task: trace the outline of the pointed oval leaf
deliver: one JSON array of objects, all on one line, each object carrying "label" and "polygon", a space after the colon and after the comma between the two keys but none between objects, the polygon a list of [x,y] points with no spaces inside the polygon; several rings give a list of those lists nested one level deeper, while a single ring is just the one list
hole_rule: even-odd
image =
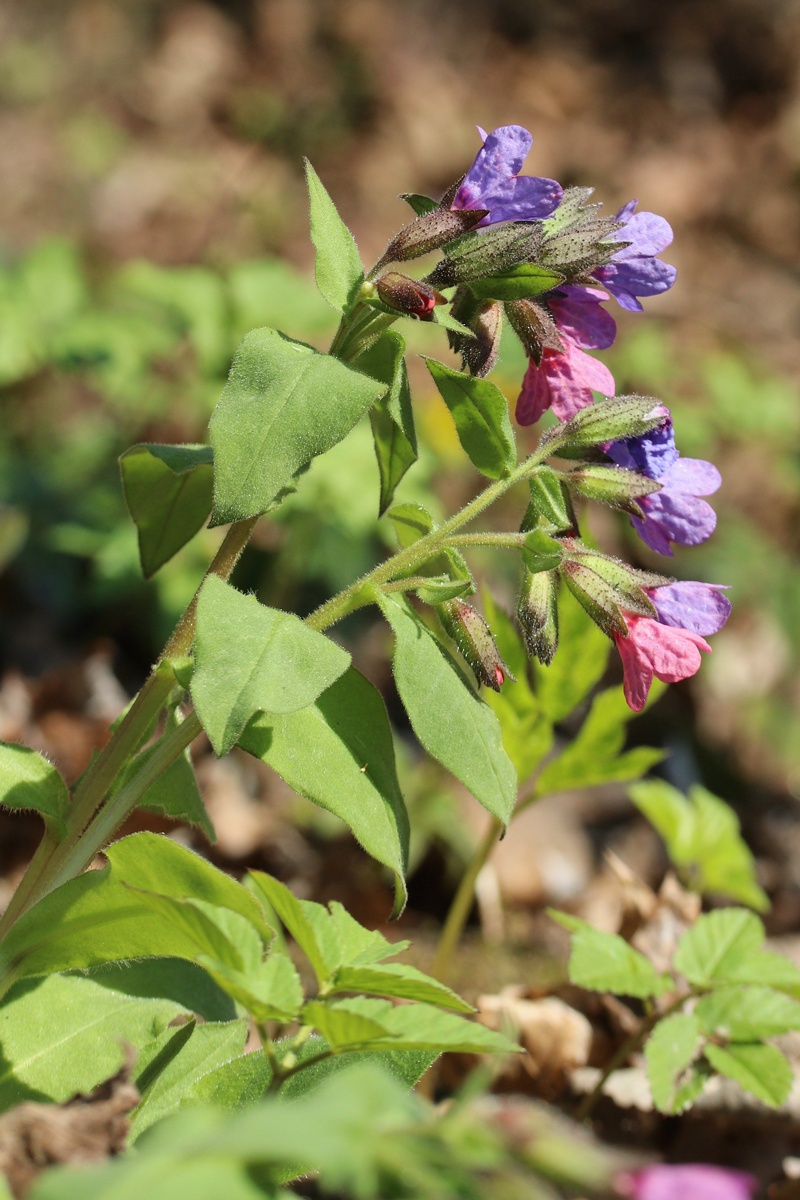
[{"label": "pointed oval leaf", "polygon": [[238,740],[241,747],[270,765],[294,790],[342,819],[367,852],[390,869],[395,876],[399,909],[406,903],[404,877],[407,860],[409,832],[407,812],[397,778],[392,735],[385,706],[379,692],[352,666],[308,707],[279,717],[271,714],[258,715]]},{"label": "pointed oval leaf", "polygon": [[473,690],[441,644],[407,602],[381,595],[379,603],[395,634],[394,674],[399,693],[415,733],[426,750],[463,783],[489,812],[507,825],[516,802],[517,784],[516,772],[503,746],[498,718]]},{"label": "pointed oval leaf", "polygon": [[725,1048],[709,1043],[705,1051],[707,1059],[719,1073],[737,1082],[747,1091],[770,1107],[777,1108],[787,1100],[792,1087],[793,1075],[791,1066],[778,1048],[772,1045],[757,1042],[732,1044]]},{"label": "pointed oval leaf", "polygon": [[213,500],[213,452],[211,446],[140,444],[126,451],[119,460],[124,495],[131,516],[137,528],[140,558],[144,575],[148,579],[196,534],[210,516]]},{"label": "pointed oval leaf", "polygon": [[321,295],[336,311],[343,312],[354,302],[364,278],[363,268],[354,238],[342,220],[331,198],[310,162],[305,160],[310,207],[311,238],[316,250],[315,277]]},{"label": "pointed oval leaf", "polygon": [[[687,1072],[698,1052],[700,1041],[700,1031],[697,1019],[692,1014],[674,1013],[657,1024],[645,1047],[645,1055],[648,1081],[655,1106],[662,1112],[677,1113],[686,1108],[693,1098],[686,1095],[685,1086],[688,1081]],[[701,1078],[700,1087],[704,1084]]]},{"label": "pointed oval leaf", "polygon": [[197,712],[216,752],[222,755],[232,748],[255,711],[288,714],[312,704],[318,696],[347,670],[351,656],[324,635],[312,630],[293,614],[261,605],[253,596],[246,596],[211,574],[205,581],[197,601],[196,664],[190,688]]},{"label": "pointed oval leaf", "polygon": [[60,831],[64,830],[69,810],[69,793],[65,782],[56,768],[37,752],[27,747],[14,743],[0,743],[0,805],[10,809],[37,811],[47,823]]},{"label": "pointed oval leaf", "polygon": [[493,382],[456,371],[433,359],[426,359],[426,363],[433,379],[453,418],[461,445],[476,468],[489,478],[499,479],[509,474],[516,464],[516,445],[505,396]]},{"label": "pointed oval leaf", "polygon": [[388,390],[370,409],[370,418],[381,484],[379,506],[379,515],[383,514],[391,503],[397,486],[409,468],[417,459],[417,445],[405,357],[405,340],[394,330],[389,330],[356,360],[357,369],[386,385]]},{"label": "pointed oval leaf", "polygon": [[210,432],[215,464],[215,497],[212,526],[249,518],[264,512],[299,469],[341,441],[386,390],[385,385],[335,359],[270,328],[260,328],[249,333],[238,348],[227,384],[211,418]]},{"label": "pointed oval leaf", "polygon": [[338,969],[329,988],[329,992],[358,992],[381,996],[418,1001],[464,1013],[474,1012],[474,1008],[450,989],[408,964],[385,963],[380,966],[346,966]]}]

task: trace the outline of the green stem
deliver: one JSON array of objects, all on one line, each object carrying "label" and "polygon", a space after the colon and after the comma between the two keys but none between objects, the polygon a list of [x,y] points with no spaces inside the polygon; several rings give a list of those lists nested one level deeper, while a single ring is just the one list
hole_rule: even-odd
[{"label": "green stem", "polygon": [[474,901],[474,891],[477,878],[488,859],[503,830],[503,823],[497,818],[492,818],[491,823],[477,847],[467,868],[461,879],[447,915],[437,948],[432,974],[442,982],[446,982],[450,975],[453,956],[461,936]]},{"label": "green stem", "polygon": [[523,545],[528,535],[520,532],[480,532],[476,533],[457,534],[447,538],[447,546],[481,546],[512,547],[517,548]]}]

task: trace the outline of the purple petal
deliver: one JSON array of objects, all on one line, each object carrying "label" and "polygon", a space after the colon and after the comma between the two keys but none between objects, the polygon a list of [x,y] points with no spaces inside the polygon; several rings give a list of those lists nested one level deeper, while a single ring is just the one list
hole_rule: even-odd
[{"label": "purple petal", "polygon": [[634,1172],[621,1174],[615,1180],[615,1189],[630,1200],[750,1200],[758,1187],[758,1181],[754,1176],[743,1172],[705,1164],[685,1164],[679,1165],[655,1164]]},{"label": "purple petal", "polygon": [[650,212],[641,212],[630,217],[626,222],[624,228],[615,232],[614,237],[629,244],[624,247],[614,255],[614,261],[622,261],[641,256],[653,258],[673,242],[673,232],[670,225],[664,218]]},{"label": "purple petal", "polygon": [[503,220],[518,220],[522,221],[540,219],[550,216],[557,207],[563,197],[563,189],[557,181],[543,177],[520,176],[514,182],[513,195],[509,201],[496,205],[489,202],[490,214],[490,222],[497,222]]},{"label": "purple petal", "polygon": [[549,306],[560,332],[564,334],[575,344],[583,349],[606,349],[612,345],[616,336],[616,323],[611,315],[603,308],[597,296],[606,298],[606,294],[595,289],[568,288],[563,296],[555,297],[549,302]]},{"label": "purple petal", "polygon": [[680,458],[660,477],[671,493],[689,493],[694,496],[704,496],[712,494],[718,490],[722,481],[718,469],[709,461],[686,458]]},{"label": "purple petal", "polygon": [[488,134],[454,199],[450,208],[457,210],[484,208],[491,214],[479,224],[486,225],[508,220],[533,220],[549,216],[557,206],[563,194],[561,186],[554,180],[530,176],[519,177],[519,172],[532,144],[532,135],[521,126],[511,125],[499,128]]},{"label": "purple petal", "polygon": [[644,522],[634,516],[632,523],[647,544],[662,553],[666,552],[653,544],[653,538],[660,541],[664,539],[685,546],[699,545],[710,537],[716,526],[716,513],[706,501],[685,492],[674,492],[665,485],[661,491],[641,498],[638,502],[645,513]]},{"label": "purple petal", "polygon": [[659,426],[645,434],[611,443],[605,447],[605,451],[617,465],[638,471],[652,479],[660,480],[674,464],[678,462],[680,456],[675,445],[672,421],[668,409],[662,406],[665,419]]},{"label": "purple petal", "polygon": [[658,620],[663,624],[689,630],[704,636],[709,636],[719,631],[727,620],[731,610],[731,602],[724,594],[724,586],[692,581],[686,581],[646,590],[658,613]]},{"label": "purple petal", "polygon": [[[636,303],[635,297],[661,294],[673,286],[677,275],[676,268],[655,258],[638,257],[624,262],[613,260],[602,265],[594,271],[594,277],[598,279],[606,289],[612,293],[623,307],[631,308],[635,303],[637,311],[641,310],[641,305]],[[623,297],[628,302],[623,304]]]},{"label": "purple petal", "polygon": [[620,221],[627,222],[635,211],[638,201],[637,199],[633,199],[621,208],[615,216],[615,221]]}]

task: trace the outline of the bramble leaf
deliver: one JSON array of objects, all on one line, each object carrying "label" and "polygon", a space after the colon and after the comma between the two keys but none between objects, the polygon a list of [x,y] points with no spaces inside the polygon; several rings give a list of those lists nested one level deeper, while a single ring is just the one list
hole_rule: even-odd
[{"label": "bramble leaf", "polygon": [[642,998],[659,995],[672,986],[672,980],[658,973],[648,959],[617,935],[603,932],[576,917],[550,909],[548,914],[565,928],[572,932],[571,949],[568,969],[570,981],[578,986],[597,991],[605,991]]},{"label": "bramble leaf", "polygon": [[767,1038],[800,1029],[800,1002],[768,987],[732,985],[718,988],[700,999],[694,1012],[703,1031],[710,1036],[721,1036],[733,1042],[748,1042]]},{"label": "bramble leaf", "polygon": [[684,1013],[675,1013],[658,1022],[645,1046],[645,1053],[648,1081],[655,1106],[662,1112],[673,1114],[681,1112],[698,1096],[705,1082],[704,1076],[688,1071],[698,1052],[700,1044],[700,1028],[695,1015]]},{"label": "bramble leaf", "polygon": [[770,1107],[778,1107],[785,1102],[791,1090],[793,1075],[791,1067],[782,1053],[773,1045],[757,1042],[753,1043],[734,1043],[725,1048],[712,1044],[707,1045],[705,1051],[706,1058],[719,1073],[737,1082],[747,1091]]},{"label": "bramble leaf", "polygon": [[707,986],[738,981],[735,973],[758,954],[764,940],[764,928],[758,917],[744,909],[725,908],[702,915],[681,937],[674,958],[674,968],[685,976],[692,985]]}]

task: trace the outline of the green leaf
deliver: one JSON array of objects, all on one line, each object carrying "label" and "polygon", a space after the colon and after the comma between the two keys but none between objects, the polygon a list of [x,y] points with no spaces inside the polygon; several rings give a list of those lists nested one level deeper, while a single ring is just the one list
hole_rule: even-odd
[{"label": "green leaf", "polygon": [[550,533],[563,533],[573,529],[574,519],[571,503],[562,483],[562,475],[544,464],[539,467],[529,481],[531,500],[523,524],[523,529],[538,526]]},{"label": "green leaf", "polygon": [[274,949],[265,962],[248,965],[246,970],[242,970],[203,954],[196,959],[208,971],[212,978],[246,1009],[257,1022],[276,1021],[287,1024],[295,1019],[303,1002],[304,994],[299,976],[290,958]]},{"label": "green leaf", "polygon": [[527,533],[521,549],[521,555],[524,563],[528,570],[534,574],[555,569],[559,566],[563,558],[564,552],[562,544],[556,539],[549,536],[543,529],[537,528]]},{"label": "green leaf", "polygon": [[[231,1061],[204,1076],[186,1090],[183,1101],[186,1105],[208,1103],[227,1111],[235,1111],[258,1102],[264,1095],[272,1079],[272,1072],[266,1057],[260,1054],[249,1054]],[[434,1051],[384,1051],[340,1052],[299,1072],[284,1083],[278,1096],[282,1100],[295,1099],[311,1091],[333,1075],[359,1062],[379,1066],[410,1089],[438,1056]],[[328,1043],[317,1035],[311,1035],[296,1052],[297,1062],[316,1057],[328,1049]],[[276,1042],[276,1050],[280,1059],[291,1049],[291,1038]]]},{"label": "green leaf", "polygon": [[698,1002],[694,1012],[704,1032],[711,1036],[717,1035],[736,1042],[748,1042],[767,1038],[800,1029],[800,1002],[767,987],[738,985],[717,988]]},{"label": "green leaf", "polygon": [[358,250],[352,235],[341,219],[332,200],[309,161],[305,160],[310,206],[311,237],[316,250],[315,275],[318,288],[325,300],[337,311],[344,312],[353,304],[364,278],[363,270]]},{"label": "green leaf", "polygon": [[47,978],[21,982],[12,989],[0,1008],[0,1039],[3,1049],[3,1061],[0,1067],[0,1111],[26,1100],[50,1100],[61,1104],[77,1092],[88,1092],[119,1070],[125,1058],[124,1041],[138,1049],[160,1034],[173,1019],[187,1012],[180,1004],[168,999],[147,999],[113,991],[84,976],[54,975]]},{"label": "green leaf", "polygon": [[[147,811],[161,814],[173,820],[187,823],[201,829],[211,844],[216,841],[216,835],[200,793],[188,747],[156,780],[143,794],[137,806]],[[164,737],[180,725],[184,719],[177,706],[168,715],[162,739],[144,750],[129,765],[117,785],[115,791],[129,781],[150,759],[158,750]]]},{"label": "green leaf", "polygon": [[744,909],[729,908],[716,910],[701,916],[695,924],[681,936],[674,959],[674,968],[685,975],[690,984],[704,986],[737,981],[735,973],[757,954],[764,940],[764,928],[758,917]]},{"label": "green leaf", "polygon": [[659,974],[645,956],[638,952],[618,935],[602,932],[576,917],[553,910],[548,910],[550,916],[565,928],[572,932],[569,977],[572,983],[595,991],[605,991],[642,998],[659,995],[671,986],[671,979]]},{"label": "green leaf", "polygon": [[328,993],[345,992],[356,992],[421,1002],[465,1013],[474,1011],[473,1007],[444,985],[413,967],[405,964],[385,963],[379,967],[369,966],[343,966],[336,971],[328,988]]},{"label": "green leaf", "polygon": [[308,1002],[303,1011],[302,1021],[317,1028],[331,1045],[341,1048],[362,1044],[391,1048],[393,1044],[396,1048],[471,1053],[503,1053],[519,1051],[520,1047],[503,1036],[477,1023],[423,1004],[393,1006],[390,1001],[358,998],[326,1004],[319,1001]]},{"label": "green leaf", "polygon": [[689,1070],[698,1052],[700,1044],[700,1029],[696,1018],[693,1014],[676,1013],[659,1021],[644,1047],[648,1081],[655,1106],[662,1112],[671,1114],[680,1113],[697,1097],[705,1082],[704,1078]]},{"label": "green leaf", "polygon": [[207,973],[195,964],[185,959],[164,957],[160,958],[141,958],[135,961],[109,963],[92,969],[86,976],[105,988],[132,996],[167,999],[175,1002],[183,1009],[201,1016],[208,1022],[228,1022],[236,1016],[236,1008],[232,1001],[210,978]]},{"label": "green leaf", "polygon": [[0,978],[7,980],[153,955],[194,959],[197,944],[173,925],[166,923],[132,888],[163,893],[178,898],[202,895],[208,903],[235,911],[252,923],[264,943],[272,936],[257,899],[240,884],[191,851],[160,835],[141,833],[121,840],[105,850],[108,866],[68,882],[38,902],[22,916],[0,945]]},{"label": "green leaf", "polygon": [[407,860],[409,831],[407,814],[397,778],[392,734],[381,693],[352,667],[310,705],[297,712],[277,717],[267,713],[253,719],[239,740],[241,747],[270,765],[295,791],[344,820],[366,851],[395,874],[398,907],[405,905],[404,877]]},{"label": "green leaf", "polygon": [[747,1091],[770,1107],[777,1108],[786,1101],[791,1090],[793,1079],[792,1069],[783,1054],[774,1046],[757,1042],[752,1044],[740,1043],[731,1045],[726,1048],[712,1044],[706,1046],[705,1055],[713,1067],[721,1074],[737,1082]]},{"label": "green leaf", "polygon": [[[242,1053],[248,1034],[248,1022],[244,1019],[221,1023],[208,1023],[194,1027],[189,1038],[181,1038],[182,1030],[169,1029],[158,1039],[143,1048],[136,1062],[136,1083],[142,1094],[140,1102],[132,1114],[130,1142],[134,1142],[153,1123],[182,1106],[186,1091],[208,1074]],[[178,1045],[170,1052],[171,1044],[177,1041]]]},{"label": "green leaf", "polygon": [[273,329],[265,328],[249,332],[236,353],[228,382],[209,423],[215,463],[215,503],[211,525],[247,519],[265,511],[298,470],[342,440],[383,393],[387,387],[343,363]]},{"label": "green leaf", "polygon": [[499,723],[493,712],[471,688],[441,644],[407,603],[388,596],[380,596],[379,603],[395,634],[394,676],[400,696],[416,735],[427,751],[461,781],[489,812],[507,825],[516,800],[517,779],[513,764],[503,748]]},{"label": "green leaf", "polygon": [[433,531],[435,526],[432,516],[422,505],[414,502],[410,502],[392,507],[387,514],[394,528],[401,549],[406,548]]},{"label": "green leaf", "polygon": [[416,215],[420,216],[436,210],[439,206],[439,202],[421,194],[413,193],[403,193],[400,198],[405,200],[410,206]]},{"label": "green leaf", "polygon": [[471,290],[480,298],[510,301],[536,297],[559,286],[565,279],[564,275],[532,263],[522,263],[491,276],[472,281],[470,285]]},{"label": "green leaf", "polygon": [[0,743],[0,805],[13,810],[30,810],[38,812],[47,824],[60,834],[64,832],[70,804],[67,786],[58,771],[41,755],[27,747],[13,743]]},{"label": "green leaf", "polygon": [[452,369],[432,359],[425,359],[426,363],[433,379],[453,418],[461,445],[476,468],[489,478],[499,479],[509,474],[516,464],[516,446],[505,397],[496,384]]},{"label": "green leaf", "polygon": [[173,927],[180,932],[185,945],[191,946],[190,960],[198,962],[202,956],[207,956],[235,969],[246,971],[256,968],[262,961],[265,947],[264,940],[255,926],[239,913],[225,907],[209,903],[191,896],[177,897],[137,888],[134,893],[148,907],[158,914],[165,924]]},{"label": "green leaf", "polygon": [[213,452],[211,446],[140,444],[126,451],[119,459],[124,496],[131,516],[137,528],[140,558],[144,575],[149,578],[196,534],[209,518],[213,501]]},{"label": "green leaf", "polygon": [[663,757],[663,751],[647,747],[638,747],[624,754],[620,753],[624,742],[627,723],[635,715],[625,701],[622,688],[608,688],[594,697],[588,714],[579,731],[556,758],[547,763],[537,781],[536,793],[540,795],[638,778]]},{"label": "green leaf", "polygon": [[197,606],[196,663],[191,689],[198,715],[217,754],[224,754],[235,744],[251,717],[259,710],[275,714],[292,713],[313,703],[317,697],[348,669],[350,655],[322,634],[310,629],[295,615],[261,605],[254,597],[244,595],[211,574],[201,588]]},{"label": "green leaf", "polygon": [[380,479],[379,515],[386,511],[392,501],[396,487],[418,456],[408,377],[405,361],[405,341],[395,330],[389,330],[358,358],[357,366],[360,371],[386,385],[389,390],[370,408],[370,418]]},{"label": "green leaf", "polygon": [[560,633],[558,651],[550,667],[534,662],[534,674],[537,696],[546,714],[554,724],[566,718],[588,694],[604,673],[611,648],[611,643],[585,613],[569,592],[562,589],[558,600]]},{"label": "green leaf", "polygon": [[742,984],[757,984],[769,987],[800,999],[800,970],[784,955],[772,951],[760,950],[728,968],[726,982]]}]

